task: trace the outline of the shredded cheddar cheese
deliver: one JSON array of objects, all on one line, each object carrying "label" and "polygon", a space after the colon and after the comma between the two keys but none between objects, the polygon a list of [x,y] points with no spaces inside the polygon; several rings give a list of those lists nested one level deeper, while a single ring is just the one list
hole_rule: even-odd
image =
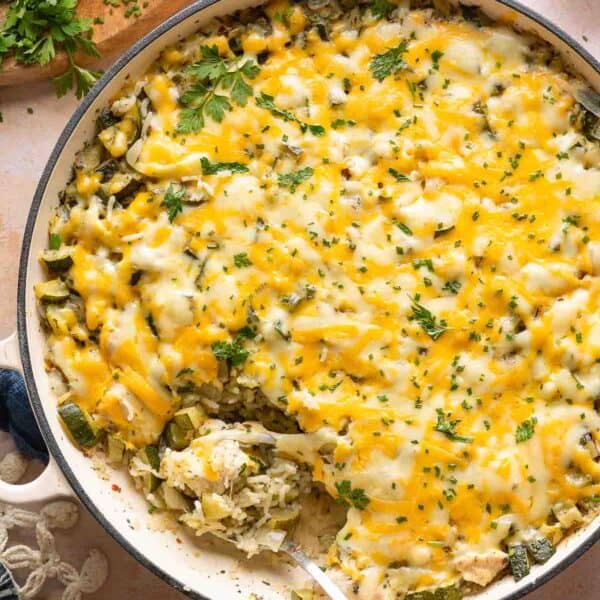
[{"label": "shredded cheddar cheese", "polygon": [[[98,135],[112,173],[105,162],[79,170],[49,228],[72,253],[66,282],[77,295],[83,335],[72,320],[49,330],[50,361],[68,380],[72,396],[98,424],[133,448],[155,443],[192,388],[203,398],[211,384],[223,390],[222,368],[227,364],[242,388],[259,389],[269,405],[295,421],[307,439],[293,450],[282,440],[281,454],[309,464],[314,482],[348,506],[347,519],[329,552],[329,562],[356,583],[359,596],[440,588],[471,582],[485,586],[511,562],[510,546],[549,536],[564,503],[585,514],[600,497],[600,317],[600,150],[581,130],[582,109],[572,94],[578,83],[561,69],[560,60],[537,55],[541,43],[502,25],[479,26],[460,17],[398,7],[321,13],[279,0],[266,6],[262,20],[249,20],[233,43],[229,24],[215,24],[164,52],[139,81],[130,83],[113,101],[115,121]],[[229,104],[220,115],[205,96],[202,107],[184,97],[197,82],[186,68],[207,59],[209,48],[228,64],[257,69],[236,75],[252,90],[244,103],[235,101],[236,87],[216,87]],[[325,433],[332,442],[315,452],[315,438]],[[187,118],[204,119],[201,127],[181,124]],[[205,463],[212,482],[219,471]]]}]

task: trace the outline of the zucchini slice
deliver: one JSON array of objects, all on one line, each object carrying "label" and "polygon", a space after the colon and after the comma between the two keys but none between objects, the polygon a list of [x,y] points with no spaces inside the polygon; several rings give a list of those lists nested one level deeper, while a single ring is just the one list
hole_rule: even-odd
[{"label": "zucchini slice", "polygon": [[73,260],[71,254],[71,250],[68,246],[64,246],[59,249],[51,249],[44,251],[41,258],[49,270],[56,272],[63,272],[68,270],[73,264]]},{"label": "zucchini slice", "polygon": [[177,411],[174,415],[174,422],[182,429],[186,431],[198,429],[206,417],[205,413],[197,404]]},{"label": "zucchini slice", "polygon": [[122,463],[125,455],[125,443],[121,440],[110,434],[107,438],[107,443],[106,450],[108,461],[114,464],[118,464]]},{"label": "zucchini slice", "polygon": [[68,401],[58,407],[58,412],[70,435],[79,446],[86,448],[94,446],[99,439],[98,432],[92,423],[86,411],[72,401]]},{"label": "zucchini slice", "polygon": [[410,593],[406,595],[406,600],[460,600],[462,597],[462,592],[455,586],[450,586],[448,587],[442,587],[432,590],[427,590]]},{"label": "zucchini slice", "polygon": [[48,281],[39,283],[35,285],[35,292],[37,297],[43,302],[61,302],[65,300],[69,297],[69,290],[64,282],[59,279],[55,279]]},{"label": "zucchini slice", "polygon": [[548,561],[555,552],[556,550],[554,545],[547,539],[543,537],[526,542],[526,546],[529,553],[536,563],[542,564]]},{"label": "zucchini slice", "polygon": [[509,567],[515,580],[518,581],[530,573],[530,565],[525,545],[521,544],[516,544],[509,547],[508,553]]},{"label": "zucchini slice", "polygon": [[[152,445],[148,445],[138,452],[137,456],[144,462],[150,466],[154,472],[158,472],[160,467],[160,460],[157,447]],[[151,472],[146,472],[141,476],[142,489],[145,494],[151,493],[157,489],[161,483],[161,479]]]},{"label": "zucchini slice", "polygon": [[177,490],[163,482],[160,486],[160,492],[167,508],[174,510],[178,510],[186,512],[191,509],[191,501],[185,496]]},{"label": "zucchini slice", "polygon": [[167,426],[165,430],[165,439],[168,446],[174,450],[183,450],[190,444],[185,430],[174,421],[172,421]]}]

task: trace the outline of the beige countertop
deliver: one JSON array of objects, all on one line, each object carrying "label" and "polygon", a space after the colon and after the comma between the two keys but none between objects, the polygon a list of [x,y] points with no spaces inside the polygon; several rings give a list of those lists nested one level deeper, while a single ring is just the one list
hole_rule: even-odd
[{"label": "beige countertop", "polygon": [[[0,88],[0,111],[4,118],[0,126],[0,299],[0,337],[7,335],[15,328],[17,265],[24,225],[34,191],[45,163],[62,129],[78,103],[71,95],[58,101],[47,83],[11,89]],[[101,548],[109,558],[110,574],[107,584],[93,596],[85,596],[97,600],[108,598],[135,600],[175,600],[183,597],[139,565],[109,537],[83,508],[80,522],[68,536],[60,535],[58,543],[65,557],[79,567],[92,546]],[[596,56],[600,58],[600,0],[520,0],[562,27]],[[600,596],[600,544],[596,544],[586,555],[549,583],[529,596],[527,600],[597,600]],[[43,597],[49,599],[58,597],[50,586]],[[0,438],[0,456],[8,442]]]}]

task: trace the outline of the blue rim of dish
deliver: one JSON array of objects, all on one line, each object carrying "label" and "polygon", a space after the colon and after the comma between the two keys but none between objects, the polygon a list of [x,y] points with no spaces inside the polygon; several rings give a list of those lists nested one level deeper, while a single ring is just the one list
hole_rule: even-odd
[{"label": "blue rim of dish", "polygon": [[[195,591],[164,570],[127,540],[105,516],[88,494],[63,455],[47,420],[37,388],[31,362],[27,334],[27,317],[25,309],[27,289],[27,272],[32,236],[41,203],[54,168],[66,144],[77,126],[97,97],[113,78],[150,44],[182,22],[221,0],[199,0],[175,14],[139,40],[116,61],[105,73],[79,105],[65,127],[52,151],[38,183],[25,227],[19,266],[17,304],[17,326],[21,360],[27,392],[39,426],[49,451],[78,497],[102,527],[112,536],[114,540],[147,569],[176,589],[196,600],[214,600]],[[497,4],[516,11],[536,23],[562,41],[600,75],[600,63],[582,45],[550,21],[536,12],[514,0],[493,0]],[[542,586],[577,560],[600,539],[600,525],[585,542],[578,545],[551,569],[514,591],[497,600],[516,600]],[[480,6],[477,0],[467,0],[466,4]]]}]

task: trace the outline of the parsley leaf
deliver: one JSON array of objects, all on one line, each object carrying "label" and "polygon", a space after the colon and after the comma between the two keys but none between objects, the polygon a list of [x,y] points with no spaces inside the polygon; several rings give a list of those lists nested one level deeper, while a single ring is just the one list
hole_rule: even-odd
[{"label": "parsley leaf", "polygon": [[250,353],[243,346],[242,338],[238,337],[232,342],[218,341],[213,343],[211,346],[213,353],[218,360],[225,360],[233,367],[239,366],[245,362]]},{"label": "parsley leaf", "polygon": [[170,185],[168,186],[160,206],[167,208],[168,220],[172,223],[178,214],[182,212],[182,201],[185,195],[185,192],[183,188],[174,188]]},{"label": "parsley leaf", "polygon": [[305,167],[305,168],[285,174],[278,174],[278,183],[280,187],[288,187],[293,194],[299,185],[303,182],[308,180],[314,174],[314,169],[311,167]]},{"label": "parsley leaf", "polygon": [[407,66],[402,56],[408,51],[408,43],[404,40],[397,46],[389,49],[383,53],[376,55],[371,61],[369,66],[375,79],[382,81],[387,77],[398,72]]},{"label": "parsley leaf", "polygon": [[430,311],[420,304],[413,298],[413,303],[411,309],[411,314],[408,318],[411,320],[416,320],[425,333],[435,341],[448,329],[445,321],[440,319],[438,323],[437,317],[433,315]]},{"label": "parsley leaf", "polygon": [[398,182],[410,182],[411,180],[409,177],[399,172],[395,169],[393,168],[389,168],[388,171]]},{"label": "parsley leaf", "polygon": [[[180,101],[183,106],[180,112],[176,130],[178,134],[194,133],[200,131],[205,125],[206,116],[217,122],[222,122],[226,112],[233,110],[232,102],[240,106],[245,106],[253,93],[251,85],[247,81],[255,78],[261,70],[252,60],[246,60],[241,66],[237,59],[229,60],[221,57],[216,46],[201,46],[201,60],[188,67],[186,72],[197,81],[181,96]],[[217,93],[218,90],[229,91],[229,96]]]},{"label": "parsley leaf", "polygon": [[335,487],[338,493],[338,501],[346,506],[352,506],[360,510],[364,510],[368,505],[370,501],[369,497],[365,494],[365,490],[361,488],[356,488],[352,489],[351,483],[348,479],[335,483]]},{"label": "parsley leaf", "polygon": [[537,418],[533,415],[531,418],[524,421],[519,424],[516,431],[515,438],[517,443],[522,443],[532,438],[534,433],[537,422]]},{"label": "parsley leaf", "polygon": [[456,434],[455,429],[460,420],[455,420],[449,421],[441,408],[436,408],[437,420],[434,430],[444,434],[449,440],[465,443],[473,443],[473,437],[467,437]]},{"label": "parsley leaf", "polygon": [[433,62],[432,69],[435,70],[439,70],[439,63],[440,59],[444,56],[443,52],[439,50],[434,50],[431,54],[432,64]]},{"label": "parsley leaf", "polygon": [[431,259],[415,259],[412,261],[412,265],[415,270],[417,270],[422,267],[426,267],[428,271],[433,273],[434,269],[433,264]]},{"label": "parsley leaf", "polygon": [[297,123],[303,133],[309,130],[314,136],[321,136],[325,135],[326,131],[322,125],[306,123],[298,119],[295,114],[290,111],[282,109],[276,106],[274,102],[274,97],[263,92],[260,95],[256,100],[256,104],[261,108],[268,110],[272,115],[283,119],[284,121]]},{"label": "parsley leaf", "polygon": [[93,23],[91,19],[77,17],[76,11],[77,2],[73,0],[50,0],[42,2],[38,0],[14,0],[9,6],[4,23],[0,28],[0,64],[7,55],[12,55],[18,64],[36,64],[45,65],[52,61],[60,49],[67,54],[69,62],[66,72],[52,80],[56,93],[61,96],[74,87],[78,98],[83,97],[99,77],[101,72],[86,69],[76,64],[74,55],[79,52],[95,57],[99,56],[96,46],[90,38]]},{"label": "parsley leaf", "polygon": [[462,286],[461,282],[457,280],[450,280],[446,282],[442,288],[443,291],[445,291],[449,292],[453,294],[458,294],[459,291]]},{"label": "parsley leaf", "polygon": [[370,7],[370,10],[373,15],[374,16],[381,19],[387,17],[396,7],[385,0],[374,0]]},{"label": "parsley leaf", "polygon": [[232,173],[245,173],[249,172],[248,167],[238,162],[219,162],[211,163],[208,158],[202,156],[201,163],[202,171],[203,175],[212,175],[224,171],[228,171]]},{"label": "parsley leaf", "polygon": [[331,127],[336,130],[343,127],[350,126],[354,126],[356,125],[356,121],[352,120],[348,120],[340,118],[336,119],[331,123]]},{"label": "parsley leaf", "polygon": [[252,263],[246,252],[245,252],[234,255],[234,263],[236,267],[241,268],[248,267],[252,265]]}]

